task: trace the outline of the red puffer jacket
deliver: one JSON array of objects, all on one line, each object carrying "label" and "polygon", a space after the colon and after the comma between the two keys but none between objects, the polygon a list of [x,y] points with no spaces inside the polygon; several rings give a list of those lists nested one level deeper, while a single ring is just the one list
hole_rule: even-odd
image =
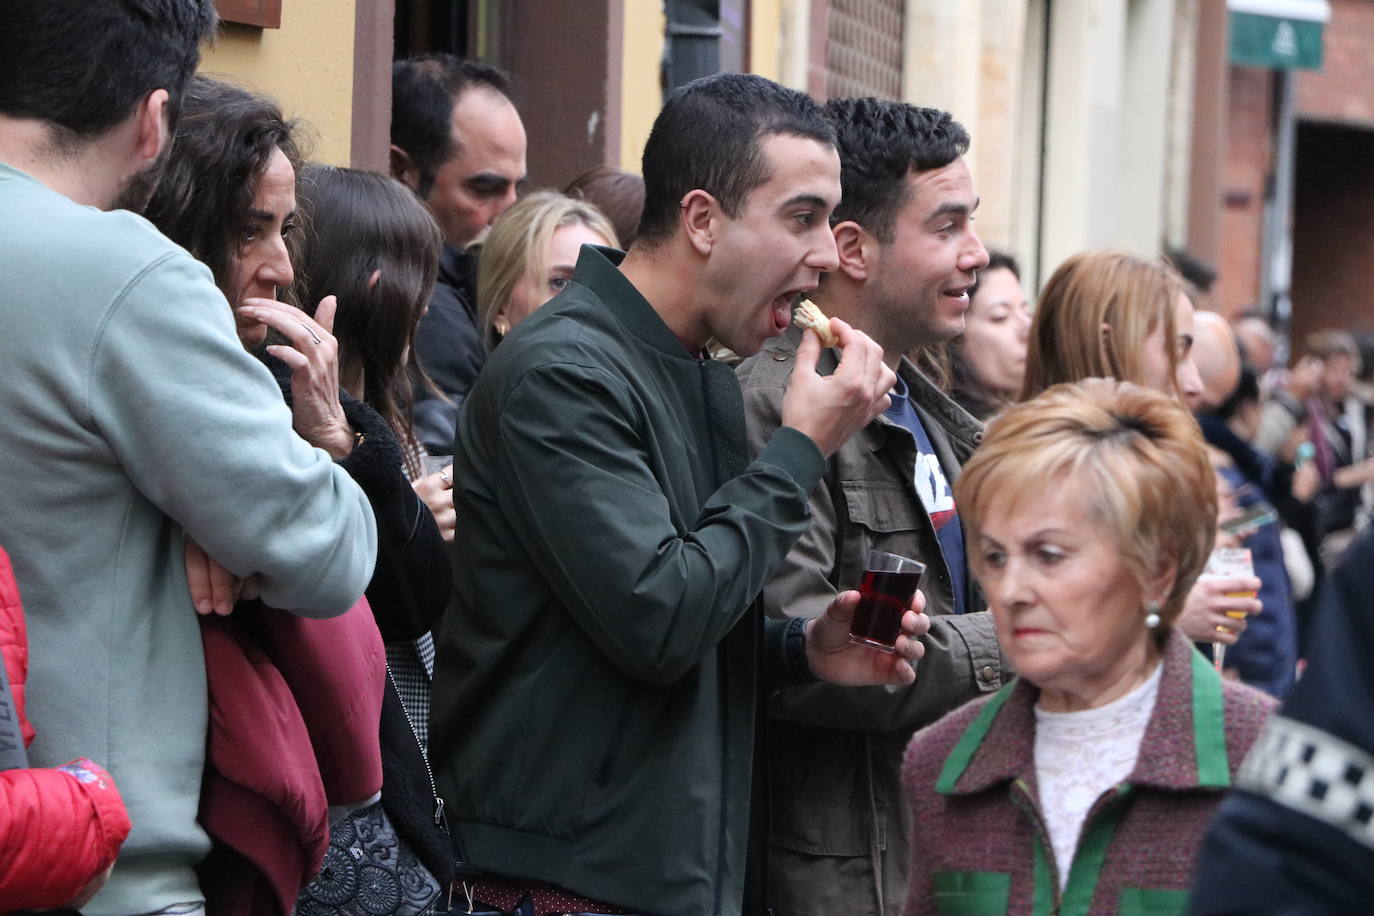
[{"label": "red puffer jacket", "polygon": [[[131,825],[114,781],[105,770],[88,760],[80,759],[55,769],[23,769],[0,771],[0,911],[54,908],[72,902],[92,878],[111,866]],[[24,685],[27,673],[27,642],[22,606],[8,555],[0,548],[0,650],[15,699],[26,745],[35,735],[23,712]]]}]

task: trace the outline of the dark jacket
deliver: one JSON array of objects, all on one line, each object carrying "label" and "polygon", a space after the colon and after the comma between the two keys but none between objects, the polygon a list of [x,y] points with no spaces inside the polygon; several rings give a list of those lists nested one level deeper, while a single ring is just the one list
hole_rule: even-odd
[{"label": "dark jacket", "polygon": [[[1001,686],[1002,662],[990,615],[982,611],[955,617],[950,577],[931,521],[914,487],[915,443],[909,432],[879,416],[828,460],[824,480],[810,494],[813,523],[764,590],[764,607],[769,617],[812,617],[822,612],[840,590],[859,587],[866,549],[874,548],[918,559],[928,565],[921,585],[933,623],[914,686],[894,693],[882,688],[844,688],[822,683],[784,689],[771,699],[768,747],[772,818],[769,857],[769,902],[787,916],[899,912],[904,900],[906,870],[910,861],[908,812],[901,799],[901,756],[913,732],[974,697]],[[950,483],[982,438],[982,427],[904,359],[898,369]],[[781,404],[802,332],[793,327],[739,367],[753,449],[761,449],[781,421]],[[835,350],[824,351],[817,370],[831,372],[839,361]],[[986,607],[970,584],[966,607]]]},{"label": "dark jacket", "polygon": [[[370,407],[341,391],[340,400],[350,426],[364,437],[340,463],[368,497],[377,523],[377,563],[365,593],[384,642],[410,641],[436,627],[449,599],[452,582],[449,552],[430,510],[419,497],[404,472],[401,448],[387,423]],[[427,762],[392,679],[387,676],[380,725],[383,806],[403,839],[441,881],[452,880],[453,866],[450,839],[434,821],[437,801]],[[292,401],[289,366],[269,356],[267,360],[289,405]]]},{"label": "dark jacket", "polygon": [[[1246,537],[1243,546],[1250,551],[1254,573],[1262,581],[1258,596],[1263,610],[1249,619],[1246,629],[1225,656],[1225,667],[1237,669],[1242,681],[1283,700],[1294,683],[1297,660],[1297,628],[1290,581],[1285,563],[1278,522],[1268,522]],[[1221,467],[1217,471],[1237,492],[1237,503],[1242,510],[1264,502],[1262,495],[1241,490],[1247,480],[1236,467]],[[1212,647],[1199,645],[1209,658]]]},{"label": "dark jacket", "polygon": [[1175,632],[1166,642],[1158,694],[1131,775],[1092,804],[1083,826],[1067,885],[1061,893],[1056,860],[1040,809],[1034,761],[1036,687],[1018,679],[994,695],[959,709],[915,736],[902,773],[913,810],[913,858],[906,914],[950,913],[1009,914],[1184,913],[1196,853],[1208,822],[1275,703],[1272,698],[1242,685],[1222,681],[1186,638]]},{"label": "dark jacket", "polygon": [[763,676],[807,676],[784,650],[787,624],[767,627],[753,600],[810,522],[806,494],[823,472],[822,456],[811,440],[793,430],[780,430],[755,461],[748,462],[740,387],[726,364],[689,354],[651,307],[600,250],[584,247],[571,286],[522,324],[495,349],[462,414],[455,465],[455,502],[462,521],[456,537],[455,603],[440,635],[433,691],[431,755],[455,825],[472,863],[497,874],[551,883],[588,897],[658,916],[755,915],[759,902],[743,901]]},{"label": "dark jacket", "polygon": [[383,785],[377,726],[385,681],[385,650],[365,597],[344,615],[324,620],[306,619],[262,607],[259,601],[240,602],[232,616],[200,616],[210,703],[206,766],[198,820],[216,844],[197,869],[210,914],[292,914],[297,893],[318,871],[330,838],[326,804],[350,804],[374,795]]},{"label": "dark jacket", "polygon": [[1368,912],[1374,897],[1374,719],[1369,713],[1374,707],[1374,614],[1370,613],[1370,596],[1374,594],[1374,529],[1365,529],[1323,587],[1307,669],[1279,714],[1273,717],[1238,779],[1238,789],[1224,802],[1208,834],[1198,864],[1191,912],[1198,914],[1324,914]]},{"label": "dark jacket", "polygon": [[443,249],[438,276],[427,310],[416,331],[414,345],[416,358],[443,396],[422,385],[416,385],[413,418],[415,435],[431,455],[451,455],[459,410],[485,360],[486,351],[478,326],[475,294],[476,256],[445,245]]}]

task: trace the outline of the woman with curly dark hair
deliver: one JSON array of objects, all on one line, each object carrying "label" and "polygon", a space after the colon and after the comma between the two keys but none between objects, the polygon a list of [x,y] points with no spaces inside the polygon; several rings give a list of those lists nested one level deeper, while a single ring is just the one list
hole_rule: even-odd
[{"label": "woman with curly dark hair", "polygon": [[[297,282],[304,232],[295,192],[302,159],[296,128],[271,99],[219,81],[197,76],[186,95],[167,171],[145,213],[163,232],[207,265],[233,311],[240,340],[274,372],[301,438],[331,454],[370,498],[378,530],[378,560],[366,594],[378,651],[362,660],[336,656],[317,673],[323,678],[334,665],[353,664],[376,697],[370,711],[371,747],[361,742],[352,756],[328,758],[303,701],[301,707],[329,797],[331,824],[380,801],[403,836],[441,878],[452,866],[445,839],[433,835],[432,811],[439,805],[424,774],[420,737],[408,728],[395,686],[388,679],[380,642],[408,642],[427,632],[447,603],[450,573],[446,546],[431,512],[410,484],[396,430],[397,405],[384,399],[385,418],[340,384],[341,374],[366,375],[333,333],[335,323],[352,328],[355,315],[339,316],[337,296],[326,295],[306,311],[284,302]],[[194,596],[200,595],[220,615],[233,610],[253,640],[263,635],[252,607],[234,598],[251,596],[251,583],[239,582],[218,563],[188,542],[188,578]],[[208,897],[218,888],[241,897],[244,878],[220,873],[218,885],[201,872]],[[296,665],[317,660],[298,653],[272,658],[295,692]],[[253,861],[270,883],[282,865],[259,854]],[[350,791],[330,792],[330,781],[340,772]],[[304,881],[278,882],[277,893],[296,892]],[[438,261],[436,243],[416,256]],[[430,266],[421,269],[421,285],[434,274]],[[392,353],[390,372],[400,371],[400,359]],[[352,712],[351,707],[336,710],[339,721]],[[367,396],[366,384],[358,384],[353,392]],[[337,251],[335,257],[348,262],[349,252]]]}]

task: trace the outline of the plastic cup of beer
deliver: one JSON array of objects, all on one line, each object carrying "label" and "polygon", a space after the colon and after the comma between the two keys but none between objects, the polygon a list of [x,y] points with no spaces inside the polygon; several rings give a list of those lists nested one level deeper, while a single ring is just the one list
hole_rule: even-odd
[{"label": "plastic cup of beer", "polygon": [[918,561],[898,555],[869,549],[865,554],[865,570],[859,590],[860,599],[852,619],[849,637],[851,642],[891,653],[895,651],[895,643],[901,632],[901,619],[910,605],[926,567]]},{"label": "plastic cup of beer", "polygon": [[[1254,573],[1251,551],[1245,548],[1231,547],[1217,547],[1212,551],[1199,581],[1241,577],[1252,577]],[[1225,643],[1213,642],[1213,659],[1216,670],[1220,672],[1223,667],[1226,647]],[[1254,591],[1226,592],[1227,597],[1254,598],[1258,595]],[[1244,619],[1244,612],[1228,611],[1227,616],[1236,619]]]}]

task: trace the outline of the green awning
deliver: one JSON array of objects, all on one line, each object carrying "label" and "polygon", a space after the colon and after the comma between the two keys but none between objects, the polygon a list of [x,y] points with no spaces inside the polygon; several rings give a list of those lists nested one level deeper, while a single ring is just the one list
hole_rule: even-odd
[{"label": "green awning", "polygon": [[1326,0],[1228,0],[1230,41],[1229,60],[1235,64],[1276,69],[1321,69],[1323,53],[1322,36],[1324,24],[1330,19],[1330,6]]}]

